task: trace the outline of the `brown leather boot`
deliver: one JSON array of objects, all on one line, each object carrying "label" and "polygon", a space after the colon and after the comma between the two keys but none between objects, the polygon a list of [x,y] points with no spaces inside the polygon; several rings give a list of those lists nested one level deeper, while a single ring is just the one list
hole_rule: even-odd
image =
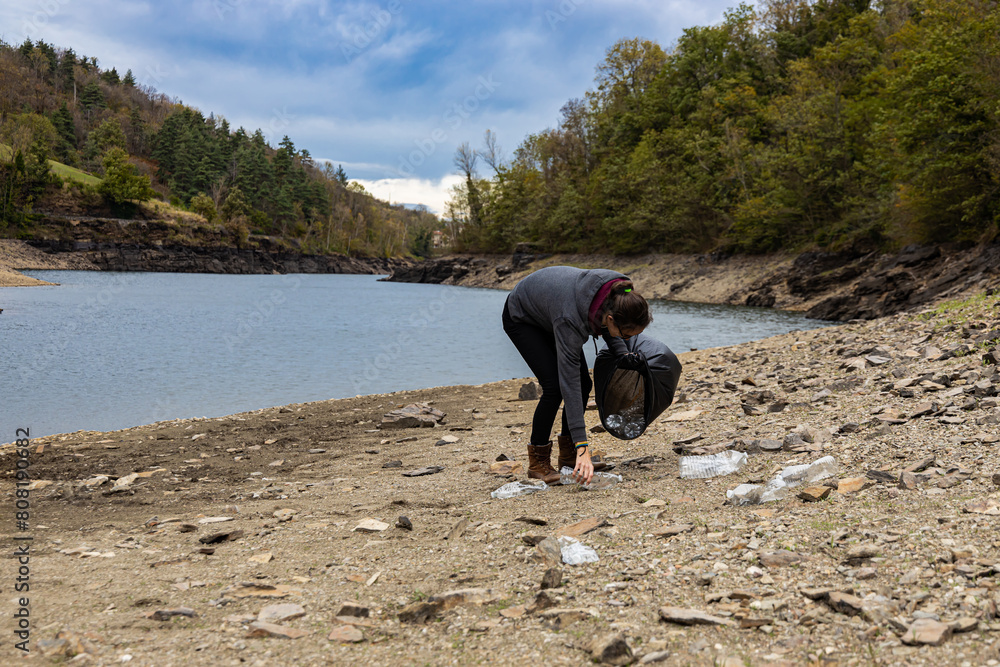
[{"label": "brown leather boot", "polygon": [[557,483],[560,478],[559,472],[553,469],[551,465],[551,454],[552,444],[550,440],[545,446],[536,446],[529,444],[527,445],[529,462],[528,469],[528,477],[532,479],[539,479],[543,481],[547,484]]},{"label": "brown leather boot", "polygon": [[559,448],[558,465],[559,471],[564,467],[575,468],[576,460],[576,452],[571,437],[567,435],[559,435],[557,438]]},{"label": "brown leather boot", "polygon": [[[576,451],[570,435],[559,435],[557,438],[559,449],[558,466],[560,471],[564,467],[575,468],[576,462]],[[598,456],[592,456],[592,461],[595,471],[604,470],[608,465]]]}]

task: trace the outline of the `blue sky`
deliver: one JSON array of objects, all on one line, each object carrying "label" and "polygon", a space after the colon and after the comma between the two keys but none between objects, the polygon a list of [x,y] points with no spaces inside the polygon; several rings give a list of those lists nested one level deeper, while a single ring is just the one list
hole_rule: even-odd
[{"label": "blue sky", "polygon": [[595,68],[611,45],[620,38],[642,37],[669,47],[685,27],[717,23],[738,0],[549,0],[514,2],[498,0],[337,2],[329,0],[188,0],[155,3],[132,0],[23,0],[0,4],[0,36],[9,43],[21,43],[26,35],[97,58],[103,68],[132,69],[138,80],[205,112],[225,116],[234,127],[261,128],[273,146],[286,134],[315,157],[343,164],[347,173],[381,198],[442,210],[449,186],[458,180],[451,159],[459,143],[481,144],[484,131],[491,128],[508,156],[526,135],[555,125],[564,102],[583,95],[592,84]]}]

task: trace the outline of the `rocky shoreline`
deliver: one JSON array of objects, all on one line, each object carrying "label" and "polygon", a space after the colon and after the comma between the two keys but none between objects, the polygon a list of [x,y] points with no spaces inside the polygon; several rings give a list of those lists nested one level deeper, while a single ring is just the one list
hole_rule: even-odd
[{"label": "rocky shoreline", "polygon": [[399,268],[388,280],[402,282],[421,282],[510,289],[527,274],[544,266],[563,264],[589,268],[610,268],[630,275],[643,295],[659,299],[775,308],[805,312],[811,318],[830,320],[872,319],[922,307],[941,298],[957,298],[964,294],[1000,288],[1000,243],[962,249],[936,246],[910,246],[895,254],[805,253],[797,256],[775,255],[764,256],[658,255],[615,257],[600,255],[544,255],[529,246],[520,246],[512,256],[447,256]]},{"label": "rocky shoreline", "polygon": [[[1000,665],[1000,436],[1000,298],[981,293],[966,301],[937,302],[928,310],[792,333],[736,346],[684,353],[678,401],[637,441],[617,441],[594,427],[591,440],[623,478],[614,488],[593,492],[565,485],[502,501],[490,492],[524,475],[524,445],[534,402],[517,400],[522,380],[394,393],[281,407],[213,419],[175,420],[108,433],[80,432],[32,440],[26,452],[30,479],[31,534],[31,645],[34,656],[97,665],[288,664],[560,664],[769,665]],[[742,484],[764,482],[791,465],[809,463],[832,456],[837,475],[794,489],[779,502],[745,506],[726,504],[727,492]],[[748,462],[735,473],[708,479],[679,478],[679,456],[744,451]],[[559,536],[571,536],[596,552],[598,560],[573,566],[561,561]],[[0,451],[8,476],[4,501],[13,507],[16,448],[7,444]],[[428,419],[399,420],[403,413],[426,414]]]}]

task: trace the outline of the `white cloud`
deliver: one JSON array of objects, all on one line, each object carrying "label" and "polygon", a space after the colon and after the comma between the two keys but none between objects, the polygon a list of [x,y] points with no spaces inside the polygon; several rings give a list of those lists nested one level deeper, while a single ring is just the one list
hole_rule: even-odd
[{"label": "white cloud", "polygon": [[461,177],[457,175],[449,175],[437,180],[410,178],[391,178],[374,180],[354,179],[370,193],[379,198],[390,202],[414,205],[423,204],[430,210],[439,215],[444,212],[445,205],[451,195],[451,188],[455,185],[461,183]]}]

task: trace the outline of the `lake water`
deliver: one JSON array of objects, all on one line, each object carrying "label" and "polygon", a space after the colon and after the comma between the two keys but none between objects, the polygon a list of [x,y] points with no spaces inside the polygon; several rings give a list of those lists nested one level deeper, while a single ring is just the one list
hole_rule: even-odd
[{"label": "lake water", "polygon": [[[30,427],[32,436],[86,430],[110,430],[176,418],[223,415],[284,404],[455,384],[477,384],[531,374],[502,330],[500,318],[506,292],[448,286],[379,282],[375,276],[328,275],[246,276],[193,274],[33,271],[28,274],[61,286],[0,288],[0,366],[4,370],[0,402],[0,443],[13,441],[15,428]],[[654,322],[646,332],[666,343],[676,352],[735,344],[795,330],[817,328],[825,324],[793,313],[761,309],[654,301]],[[587,346],[589,360],[593,361],[593,345]]]}]

